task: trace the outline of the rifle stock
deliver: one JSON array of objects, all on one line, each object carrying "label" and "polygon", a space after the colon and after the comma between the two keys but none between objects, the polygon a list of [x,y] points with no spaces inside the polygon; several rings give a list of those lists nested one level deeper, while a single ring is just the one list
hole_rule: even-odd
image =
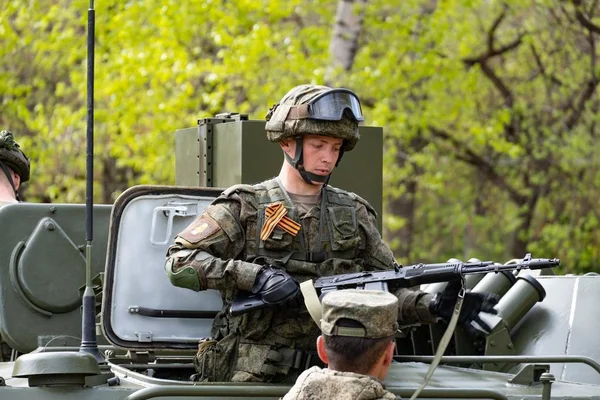
[{"label": "rifle stock", "polygon": [[[486,274],[491,272],[498,273],[502,271],[519,271],[525,269],[534,270],[546,268],[551,268],[560,264],[560,260],[556,258],[550,259],[533,259],[529,253],[520,262],[511,264],[499,264],[492,261],[462,262],[452,262],[429,264],[417,264],[409,266],[395,266],[393,270],[375,271],[368,271],[324,277],[317,279],[314,285],[321,297],[330,291],[354,288],[370,290],[387,290],[390,285],[397,287],[410,287],[423,284],[452,281],[460,279],[465,276],[475,274]],[[242,295],[235,299],[230,309],[231,315],[238,315],[268,306],[261,300],[260,295]]]}]

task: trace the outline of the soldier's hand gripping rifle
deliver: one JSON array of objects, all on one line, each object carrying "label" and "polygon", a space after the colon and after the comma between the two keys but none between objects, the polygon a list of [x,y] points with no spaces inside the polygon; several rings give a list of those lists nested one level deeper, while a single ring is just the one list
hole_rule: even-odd
[{"label": "soldier's hand gripping rifle", "polygon": [[[395,265],[393,270],[377,271],[368,271],[324,277],[317,279],[314,285],[315,289],[320,293],[320,297],[330,291],[353,288],[372,290],[389,290],[389,288],[410,287],[423,284],[461,280],[467,275],[475,274],[498,273],[502,271],[519,271],[525,269],[534,270],[558,266],[560,262],[558,258],[549,259],[531,258],[531,254],[527,254],[520,262],[502,265],[491,261],[465,262],[450,262],[430,264],[419,264],[408,266]],[[261,294],[257,293],[235,299],[230,309],[231,315],[239,315],[252,310],[263,308],[270,305],[263,301]]]}]

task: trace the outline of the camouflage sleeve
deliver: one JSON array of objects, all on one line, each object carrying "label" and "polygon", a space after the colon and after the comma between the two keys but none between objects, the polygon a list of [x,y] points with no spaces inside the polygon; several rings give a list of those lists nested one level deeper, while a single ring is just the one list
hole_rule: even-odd
[{"label": "camouflage sleeve", "polygon": [[[377,228],[377,216],[375,210],[371,207],[367,201],[357,196],[358,206],[356,214],[360,232],[361,239],[365,244],[364,249],[359,254],[358,258],[364,259],[364,264],[367,268],[375,270],[390,270],[396,262],[393,254],[390,248],[384,242]],[[393,293],[399,298],[399,323],[402,325],[408,325],[418,323],[431,323],[436,321],[436,317],[429,312],[429,306],[432,296],[429,294],[413,288],[400,288]]]},{"label": "camouflage sleeve", "polygon": [[250,290],[254,283],[257,273],[261,266],[251,263],[237,260],[244,248],[245,242],[245,218],[257,210],[235,193],[230,195],[223,195],[217,199],[193,222],[182,232],[177,235],[174,244],[169,248],[165,268],[170,280],[174,285],[191,289],[197,291],[209,289],[217,289],[226,295],[235,289]]}]

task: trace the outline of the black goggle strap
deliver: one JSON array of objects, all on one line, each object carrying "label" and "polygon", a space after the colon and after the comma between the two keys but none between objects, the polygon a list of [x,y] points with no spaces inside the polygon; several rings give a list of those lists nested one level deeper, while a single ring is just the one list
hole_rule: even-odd
[{"label": "black goggle strap", "polygon": [[17,200],[19,200],[18,192],[17,192],[12,176],[11,172],[6,165],[6,164],[1,161],[0,162],[0,167],[3,171],[8,179],[9,182],[15,194]]}]

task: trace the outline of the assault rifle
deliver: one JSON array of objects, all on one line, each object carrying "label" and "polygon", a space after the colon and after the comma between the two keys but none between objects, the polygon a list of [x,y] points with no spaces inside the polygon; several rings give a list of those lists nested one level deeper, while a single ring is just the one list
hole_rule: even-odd
[{"label": "assault rifle", "polygon": [[[394,288],[415,286],[425,284],[458,280],[467,275],[477,274],[498,273],[504,271],[520,271],[524,269],[534,270],[558,266],[560,262],[558,258],[548,259],[532,258],[529,252],[520,262],[508,264],[499,264],[492,261],[462,262],[452,262],[428,264],[417,264],[409,266],[395,265],[393,270],[375,271],[368,271],[330,276],[317,279],[314,285],[315,289],[320,293],[320,297],[331,291],[354,288],[369,290],[383,290],[388,291],[390,286]],[[230,309],[231,315],[238,315],[268,306],[261,299],[260,295],[251,294],[247,296],[242,296],[235,299]]]}]

